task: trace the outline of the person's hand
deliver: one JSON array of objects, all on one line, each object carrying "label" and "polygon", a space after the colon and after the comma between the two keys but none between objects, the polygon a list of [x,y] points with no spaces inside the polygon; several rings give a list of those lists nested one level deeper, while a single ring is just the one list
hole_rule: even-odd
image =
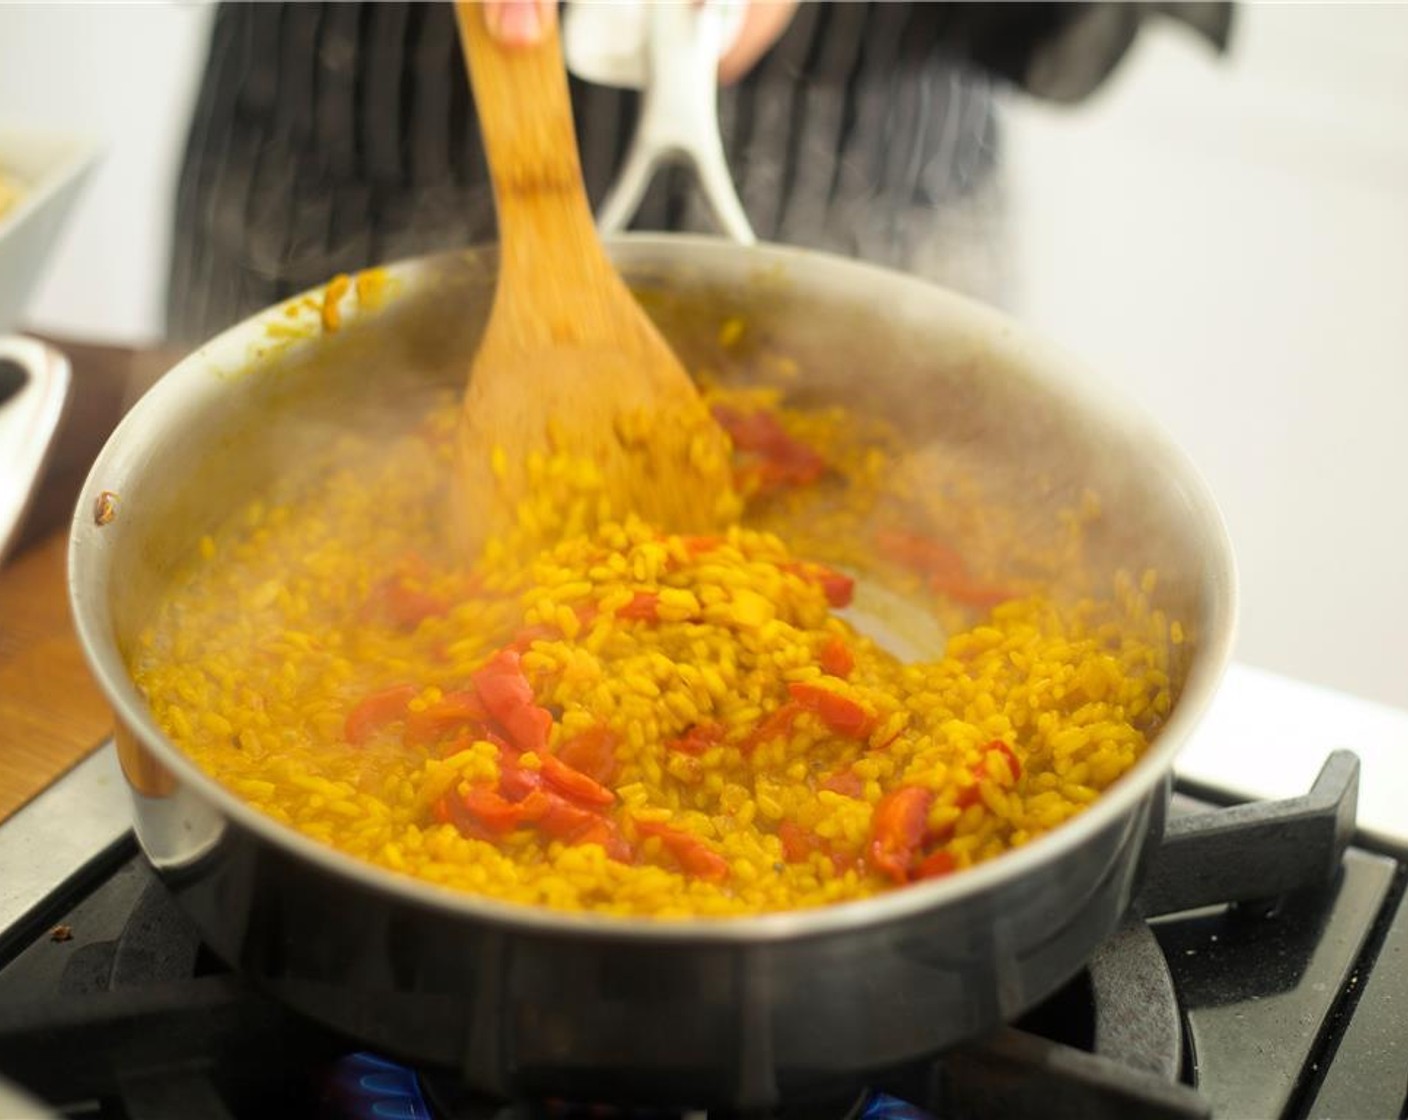
[{"label": "person's hand", "polygon": [[[800,0],[764,0],[748,4],[741,28],[734,42],[719,61],[719,82],[727,85],[745,76],[788,27]],[[528,46],[537,42],[555,26],[557,19],[556,0],[485,0],[485,24],[491,35],[507,46]]]},{"label": "person's hand", "polygon": [[485,25],[491,36],[506,46],[530,46],[541,40],[557,23],[557,0],[485,0]]},{"label": "person's hand", "polygon": [[720,84],[728,85],[744,77],[787,29],[800,0],[763,0],[748,4],[741,29],[729,49],[720,59],[718,74]]}]

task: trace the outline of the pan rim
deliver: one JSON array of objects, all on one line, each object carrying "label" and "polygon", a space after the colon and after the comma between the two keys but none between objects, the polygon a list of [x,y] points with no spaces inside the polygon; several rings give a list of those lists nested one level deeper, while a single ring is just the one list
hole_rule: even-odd
[{"label": "pan rim", "polygon": [[[121,480],[140,468],[147,416],[185,401],[191,407],[221,392],[222,377],[209,376],[221,354],[248,351],[285,304],[274,305],[233,326],[183,359],[136,404],[107,441],[85,481],[71,525],[68,564],[69,598],[86,661],[123,726],[183,785],[231,822],[280,851],[336,876],[416,907],[521,932],[653,944],[737,944],[774,943],[838,935],[895,922],[992,890],[1051,864],[1132,814],[1171,769],[1175,754],[1206,711],[1230,659],[1236,628],[1237,573],[1225,522],[1208,485],[1192,461],[1153,418],[1084,365],[1005,314],[926,280],[815,250],[769,244],[744,249],[716,237],[673,234],[634,234],[607,239],[614,258],[626,266],[687,249],[696,254],[747,258],[754,266],[779,267],[785,274],[806,275],[809,269],[843,270],[878,304],[889,295],[942,302],[983,329],[999,331],[1042,356],[1025,371],[1044,385],[1075,399],[1084,410],[1138,432],[1150,465],[1184,492],[1210,543],[1206,637],[1172,712],[1136,765],[1080,814],[1030,843],[956,875],[909,885],[866,898],[806,909],[737,916],[663,918],[568,912],[470,894],[387,869],[330,847],[260,812],[204,771],[159,729],[123,663],[106,605],[111,552],[90,514],[100,492],[120,489]],[[400,261],[385,269],[394,278],[414,278],[438,255]]]}]

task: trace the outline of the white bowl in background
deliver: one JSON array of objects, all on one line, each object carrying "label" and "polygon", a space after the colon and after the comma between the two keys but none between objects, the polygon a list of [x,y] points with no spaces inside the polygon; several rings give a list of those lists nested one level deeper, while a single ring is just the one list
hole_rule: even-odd
[{"label": "white bowl in background", "polygon": [[22,192],[14,206],[0,216],[0,336],[13,329],[43,273],[60,230],[98,156],[98,147],[89,137],[54,130],[0,123],[0,170],[18,181]]}]

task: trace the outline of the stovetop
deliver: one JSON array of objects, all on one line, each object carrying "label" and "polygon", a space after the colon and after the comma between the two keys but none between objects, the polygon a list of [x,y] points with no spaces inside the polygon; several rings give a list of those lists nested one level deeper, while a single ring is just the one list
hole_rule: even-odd
[{"label": "stovetop", "polygon": [[[983,1118],[1404,1117],[1408,1107],[1408,853],[1353,833],[1358,770],[1354,755],[1336,751],[1306,797],[1230,807],[1213,791],[1185,786],[1176,794],[1167,837],[1125,926],[1100,948],[1085,971],[1021,1021],[838,1101],[806,1101],[777,1111],[783,1116]],[[625,1115],[608,1107],[490,1101],[469,1093],[445,1071],[415,1071],[321,1028],[256,993],[209,952],[134,846],[123,833],[17,916],[0,905],[0,1073],[40,1099],[54,1116],[147,1120],[297,1116],[312,1120]],[[683,1116],[681,1110],[628,1115]]]}]

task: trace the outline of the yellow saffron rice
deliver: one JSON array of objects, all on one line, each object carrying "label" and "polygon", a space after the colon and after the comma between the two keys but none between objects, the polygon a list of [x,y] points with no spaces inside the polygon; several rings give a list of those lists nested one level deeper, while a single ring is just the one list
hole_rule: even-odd
[{"label": "yellow saffron rice", "polygon": [[[918,878],[956,873],[1030,841],[1079,813],[1133,765],[1170,709],[1169,622],[1145,603],[1152,575],[1062,603],[1045,596],[1036,566],[1011,563],[1000,510],[964,532],[974,550],[960,560],[902,530],[919,502],[887,437],[833,412],[785,410],[765,394],[718,393],[715,404],[793,439],[825,464],[826,480],[778,486],[739,470],[749,507],[741,523],[707,539],[668,535],[612,510],[582,465],[533,461],[534,499],[473,572],[459,570],[445,541],[455,402],[447,401],[394,442],[346,434],[200,544],[141,640],[132,669],[162,728],[207,771],[269,816],[344,852],[429,882],[517,903],[655,917],[744,915],[855,900]],[[904,664],[845,621],[846,570],[864,568],[928,607],[950,635],[931,659]],[[520,673],[547,728],[542,749],[529,750],[500,717],[462,715],[484,701],[486,665]],[[1065,514],[1071,554],[1047,558],[1054,565],[1077,562],[1081,525],[1099,513],[1093,496]],[[593,781],[577,794],[558,754]]]}]

